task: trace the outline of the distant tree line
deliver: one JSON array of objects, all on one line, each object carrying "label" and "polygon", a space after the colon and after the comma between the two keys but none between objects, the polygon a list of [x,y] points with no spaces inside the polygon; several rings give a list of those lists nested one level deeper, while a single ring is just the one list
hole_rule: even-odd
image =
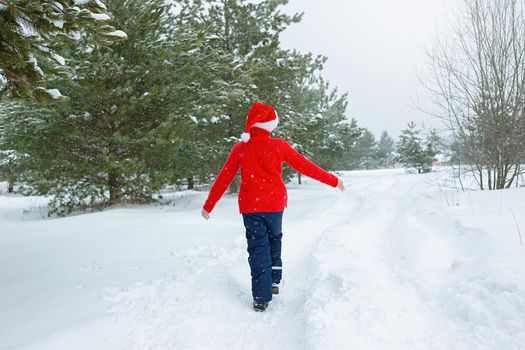
[{"label": "distant tree line", "polygon": [[425,173],[431,171],[433,162],[436,161],[436,155],[442,151],[439,146],[441,141],[435,130],[430,130],[426,136],[422,135],[422,131],[418,128],[414,122],[409,122],[406,129],[402,130],[396,143],[386,131],[382,131],[378,142],[372,132],[365,128],[361,132],[352,151],[348,153],[349,157],[341,168],[349,170],[362,169],[373,169],[390,168],[400,165],[406,168],[413,168],[419,173]]}]

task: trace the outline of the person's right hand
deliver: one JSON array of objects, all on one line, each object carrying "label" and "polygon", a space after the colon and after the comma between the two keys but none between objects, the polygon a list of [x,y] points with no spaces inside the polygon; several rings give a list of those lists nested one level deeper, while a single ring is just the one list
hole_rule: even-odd
[{"label": "person's right hand", "polygon": [[338,178],[338,182],[337,187],[338,188],[342,191],[345,191],[345,188],[343,182],[340,178]]}]

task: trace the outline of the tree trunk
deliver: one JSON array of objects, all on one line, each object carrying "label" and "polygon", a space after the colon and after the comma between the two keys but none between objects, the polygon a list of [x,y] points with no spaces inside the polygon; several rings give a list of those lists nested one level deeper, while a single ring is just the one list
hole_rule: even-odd
[{"label": "tree trunk", "polygon": [[14,189],[14,180],[12,179],[8,179],[8,193],[13,193]]},{"label": "tree trunk", "polygon": [[118,183],[118,179],[116,173],[112,169],[109,173],[108,184],[110,196],[110,205],[114,205],[120,202],[119,188]]},{"label": "tree trunk", "polygon": [[510,169],[512,168],[512,164],[505,164],[503,170],[503,176],[501,176],[500,189],[502,189],[506,188],[506,185],[507,179],[509,175]]},{"label": "tree trunk", "polygon": [[187,178],[188,186],[187,184],[187,189],[189,190],[194,189],[194,180],[193,176],[191,176]]},{"label": "tree trunk", "polygon": [[492,190],[492,175],[490,167],[487,171],[488,179],[488,186],[489,190]]},{"label": "tree trunk", "polygon": [[520,166],[519,164],[515,164],[515,168],[513,173],[511,177],[506,184],[505,188],[507,188],[507,189],[511,187],[515,179],[516,181],[516,187],[518,187],[517,185]]},{"label": "tree trunk", "polygon": [[477,165],[479,176],[479,180],[480,190],[484,190],[483,175],[482,168],[481,168],[478,166]]},{"label": "tree trunk", "polygon": [[302,174],[300,173],[298,173],[298,184],[301,185],[302,183]]}]

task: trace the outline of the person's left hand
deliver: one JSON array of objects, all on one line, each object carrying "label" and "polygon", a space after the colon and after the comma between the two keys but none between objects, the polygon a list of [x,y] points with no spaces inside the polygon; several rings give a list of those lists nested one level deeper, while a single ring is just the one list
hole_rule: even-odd
[{"label": "person's left hand", "polygon": [[201,214],[204,219],[208,220],[210,217],[210,213],[208,212],[204,209],[203,208]]},{"label": "person's left hand", "polygon": [[340,178],[338,178],[338,182],[337,187],[338,189],[339,187],[340,191],[345,191],[345,188],[343,182]]}]

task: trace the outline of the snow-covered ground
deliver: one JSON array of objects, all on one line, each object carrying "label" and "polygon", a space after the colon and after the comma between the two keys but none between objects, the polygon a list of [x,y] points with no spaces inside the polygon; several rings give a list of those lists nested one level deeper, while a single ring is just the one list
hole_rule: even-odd
[{"label": "snow-covered ground", "polygon": [[43,219],[43,199],[0,195],[0,349],[47,350],[54,349],[288,349],[403,349],[525,349],[525,247],[520,246],[517,224],[525,232],[525,188],[506,191],[458,192],[435,184],[441,173],[419,175],[405,174],[401,169],[342,173],[348,190],[342,193],[309,180],[303,186],[291,185],[289,206],[285,213],[283,250],[284,278],[281,295],[275,297],[267,313],[254,313],[251,308],[250,282],[242,221],[237,212],[235,196],[223,198],[207,223],[199,216],[205,193],[189,192],[178,196],[173,205],[123,208],[59,219]]}]

